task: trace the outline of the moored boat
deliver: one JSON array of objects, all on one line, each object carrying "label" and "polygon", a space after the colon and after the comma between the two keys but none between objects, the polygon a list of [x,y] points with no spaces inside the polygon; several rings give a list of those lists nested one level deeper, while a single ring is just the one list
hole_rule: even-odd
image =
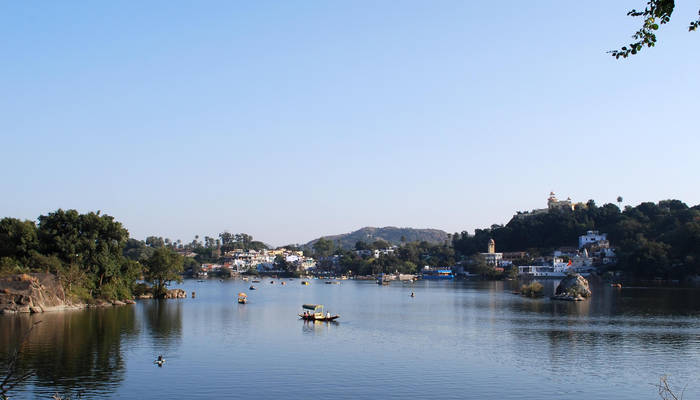
[{"label": "moored boat", "polygon": [[256,290],[256,287],[252,285],[249,287],[249,290]]},{"label": "moored boat", "polygon": [[244,292],[240,292],[238,295],[238,300],[237,300],[239,304],[246,304],[247,302],[247,296]]}]

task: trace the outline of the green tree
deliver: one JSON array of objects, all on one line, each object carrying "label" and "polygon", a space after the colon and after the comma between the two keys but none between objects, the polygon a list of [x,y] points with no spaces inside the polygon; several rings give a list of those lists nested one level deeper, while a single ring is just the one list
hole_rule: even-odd
[{"label": "green tree", "polygon": [[330,256],[333,252],[335,246],[334,245],[333,241],[323,238],[319,238],[312,246],[313,250],[316,257],[321,258]]},{"label": "green tree", "polygon": [[41,253],[48,256],[55,255],[66,266],[74,264],[79,266],[85,273],[87,278],[86,289],[94,296],[103,295],[102,290],[105,285],[121,285],[119,292],[133,283],[124,280],[123,272],[133,270],[133,266],[125,264],[122,252],[128,238],[128,231],[112,217],[93,212],[85,214],[80,214],[75,210],[65,210],[60,209],[55,212],[40,216],[38,229],[39,247]]},{"label": "green tree", "polygon": [[[654,47],[657,41],[656,34],[660,26],[669,22],[675,7],[675,0],[649,0],[644,10],[640,11],[633,9],[626,14],[629,16],[636,17],[640,17],[644,20],[642,26],[633,36],[634,42],[620,48],[609,52],[612,56],[618,59],[621,57],[626,58],[631,55],[635,55],[645,47]],[[688,30],[693,31],[697,30],[700,25],[700,17],[696,21],[691,21]]]},{"label": "green tree", "polygon": [[173,281],[182,282],[181,274],[184,268],[183,264],[184,262],[183,257],[166,247],[159,247],[146,262],[146,268],[144,272],[144,279],[152,284],[154,296],[163,298],[167,292],[167,286]]},{"label": "green tree", "polygon": [[0,222],[0,257],[10,257],[22,262],[26,262],[32,252],[38,248],[38,238],[36,225],[31,221],[24,221],[14,218],[3,218]]}]

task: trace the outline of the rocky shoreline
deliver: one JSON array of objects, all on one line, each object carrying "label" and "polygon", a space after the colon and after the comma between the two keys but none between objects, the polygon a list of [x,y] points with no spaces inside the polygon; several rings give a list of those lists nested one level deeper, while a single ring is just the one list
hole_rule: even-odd
[{"label": "rocky shoreline", "polygon": [[[37,313],[72,310],[79,310],[89,308],[101,308],[136,304],[133,299],[114,300],[110,301],[99,299],[89,303],[76,302],[66,297],[64,290],[57,277],[49,273],[34,273],[30,274],[21,274],[0,278],[0,314]],[[170,289],[166,295],[165,299],[182,298],[187,298],[186,292],[181,289]],[[154,298],[150,292],[137,297],[139,299]]]}]

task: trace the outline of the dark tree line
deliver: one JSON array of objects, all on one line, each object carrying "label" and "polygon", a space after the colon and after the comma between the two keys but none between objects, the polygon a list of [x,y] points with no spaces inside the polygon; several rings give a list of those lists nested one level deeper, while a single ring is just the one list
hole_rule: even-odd
[{"label": "dark tree line", "polygon": [[38,217],[38,223],[11,218],[3,218],[0,222],[0,274],[43,272],[55,274],[60,280],[68,295],[77,300],[88,301],[95,298],[112,299],[131,299],[137,279],[143,276],[148,280],[159,285],[161,291],[169,281],[178,279],[183,267],[183,259],[164,243],[161,247],[158,240],[137,241],[129,238],[128,231],[111,216],[95,212],[81,214],[74,210],[60,210]]},{"label": "dark tree line", "polygon": [[700,206],[690,207],[678,200],[667,200],[656,203],[646,202],[634,207],[627,207],[623,212],[615,205],[609,204],[599,207],[591,200],[585,205],[579,205],[573,210],[551,210],[547,213],[512,218],[505,226],[495,225],[487,229],[476,229],[474,236],[465,232],[453,234],[453,246],[459,257],[467,257],[486,250],[489,239],[494,238],[498,251],[526,251],[536,255],[550,254],[555,248],[569,246],[574,247],[578,245],[577,238],[588,230],[598,230],[607,234],[612,246],[617,249],[618,261],[616,268],[632,279],[682,279],[689,276],[700,274]]}]

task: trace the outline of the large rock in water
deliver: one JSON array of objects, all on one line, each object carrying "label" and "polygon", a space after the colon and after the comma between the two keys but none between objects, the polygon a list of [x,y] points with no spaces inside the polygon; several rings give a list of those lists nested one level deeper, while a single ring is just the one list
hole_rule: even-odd
[{"label": "large rock in water", "polygon": [[572,274],[567,276],[560,282],[555,291],[554,299],[578,301],[590,297],[592,293],[589,287],[588,281],[579,274]]}]

